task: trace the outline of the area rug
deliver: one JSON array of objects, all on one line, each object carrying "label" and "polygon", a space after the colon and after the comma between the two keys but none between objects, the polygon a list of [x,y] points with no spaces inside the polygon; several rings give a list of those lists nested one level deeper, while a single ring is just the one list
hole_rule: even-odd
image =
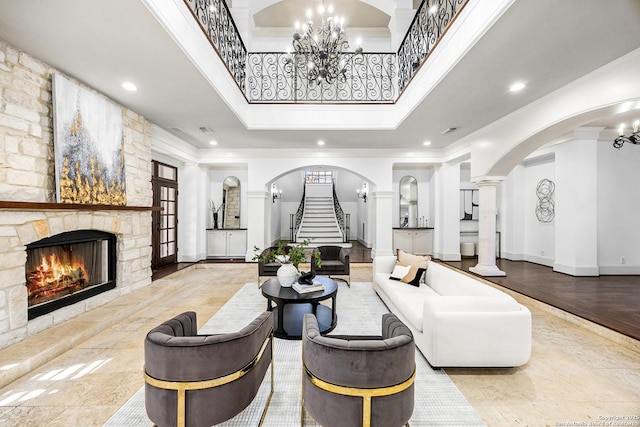
[{"label": "area rug", "polygon": [[[420,352],[416,350],[415,408],[410,423],[412,427],[427,426],[485,426],[483,422],[462,394],[442,370],[432,370]],[[274,381],[275,391],[263,424],[269,427],[300,426],[301,373],[301,341],[274,339]],[[333,333],[340,334],[379,335],[381,330],[381,317],[388,309],[377,296],[370,283],[351,283],[351,288],[340,282],[337,301],[338,324]],[[204,334],[231,332],[239,330],[266,309],[266,301],[255,283],[248,283],[221,308],[203,327],[199,333]],[[147,417],[144,406],[144,386],[104,425],[111,427],[154,426]],[[235,417],[220,425],[228,427],[246,427],[258,425],[270,388],[270,375],[267,374],[259,392],[251,405]],[[308,414],[305,421],[305,426],[318,426]]]}]

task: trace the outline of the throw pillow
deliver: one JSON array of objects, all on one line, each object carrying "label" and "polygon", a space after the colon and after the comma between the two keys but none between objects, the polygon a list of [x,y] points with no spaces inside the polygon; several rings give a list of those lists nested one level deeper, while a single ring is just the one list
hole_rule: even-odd
[{"label": "throw pillow", "polygon": [[428,263],[432,258],[429,256],[424,256],[416,255],[405,252],[401,249],[397,249],[397,262],[403,265],[413,265],[422,270],[418,276],[417,282],[424,282],[425,272],[427,268]]},{"label": "throw pillow", "polygon": [[393,270],[391,274],[390,279],[400,281],[415,286],[419,286],[421,277],[426,269],[422,268],[419,268],[415,266],[407,265],[406,266],[399,263],[397,263]]},{"label": "throw pillow", "polygon": [[410,254],[405,252],[400,249],[397,249],[397,259],[398,263],[405,265],[414,265],[419,268],[425,268],[426,270],[428,261],[432,258],[429,256],[422,256]]},{"label": "throw pillow", "polygon": [[411,267],[409,266],[405,266],[397,264],[396,265],[391,274],[390,279],[397,280],[402,280],[409,272]]}]

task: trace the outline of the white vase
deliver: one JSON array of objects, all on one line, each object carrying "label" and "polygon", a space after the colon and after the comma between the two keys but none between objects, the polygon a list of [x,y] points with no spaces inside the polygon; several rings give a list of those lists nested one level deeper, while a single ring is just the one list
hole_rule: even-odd
[{"label": "white vase", "polygon": [[295,266],[291,263],[283,263],[277,271],[277,277],[282,287],[291,287],[295,281],[297,276],[297,270]]}]

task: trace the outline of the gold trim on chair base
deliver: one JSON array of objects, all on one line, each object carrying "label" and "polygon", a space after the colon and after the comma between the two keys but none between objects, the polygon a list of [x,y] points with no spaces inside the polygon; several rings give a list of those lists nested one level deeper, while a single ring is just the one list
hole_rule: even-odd
[{"label": "gold trim on chair base", "polygon": [[[408,379],[401,383],[396,385],[386,387],[366,389],[336,385],[317,378],[307,369],[306,365],[303,365],[304,373],[313,385],[323,390],[333,393],[348,396],[363,397],[363,414],[362,427],[370,427],[371,423],[371,408],[372,398],[376,397],[392,395],[408,389],[414,382],[416,374],[415,366],[412,374]],[[301,425],[304,426],[304,415],[305,411],[304,402],[304,386],[301,407]],[[409,426],[408,421],[405,425]]]},{"label": "gold trim on chair base", "polygon": [[185,427],[186,423],[186,391],[199,390],[218,387],[235,381],[249,373],[260,361],[270,341],[271,343],[271,360],[270,364],[271,374],[271,390],[261,417],[259,425],[262,425],[272,397],[274,390],[273,353],[273,329],[268,335],[262,345],[260,350],[254,359],[238,371],[232,373],[224,376],[208,380],[184,382],[176,382],[161,380],[155,378],[148,375],[145,366],[143,375],[146,383],[157,388],[177,391],[177,427]]},{"label": "gold trim on chair base", "polygon": [[343,277],[336,277],[341,275],[331,276],[333,275],[331,275],[326,276],[333,280],[339,280],[344,281],[350,288],[350,275],[347,275],[348,279],[344,279]]}]

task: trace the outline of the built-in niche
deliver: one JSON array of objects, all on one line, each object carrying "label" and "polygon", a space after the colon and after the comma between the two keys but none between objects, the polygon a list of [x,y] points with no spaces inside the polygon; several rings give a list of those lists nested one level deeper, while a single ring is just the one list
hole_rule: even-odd
[{"label": "built-in niche", "polygon": [[223,204],[223,220],[222,229],[239,229],[240,227],[241,188],[240,181],[236,176],[228,176],[223,182],[223,198],[222,196]]},{"label": "built-in niche", "polygon": [[414,228],[418,226],[418,186],[417,179],[412,176],[405,176],[400,180],[399,189],[399,204],[400,214],[399,216],[401,228]]}]

